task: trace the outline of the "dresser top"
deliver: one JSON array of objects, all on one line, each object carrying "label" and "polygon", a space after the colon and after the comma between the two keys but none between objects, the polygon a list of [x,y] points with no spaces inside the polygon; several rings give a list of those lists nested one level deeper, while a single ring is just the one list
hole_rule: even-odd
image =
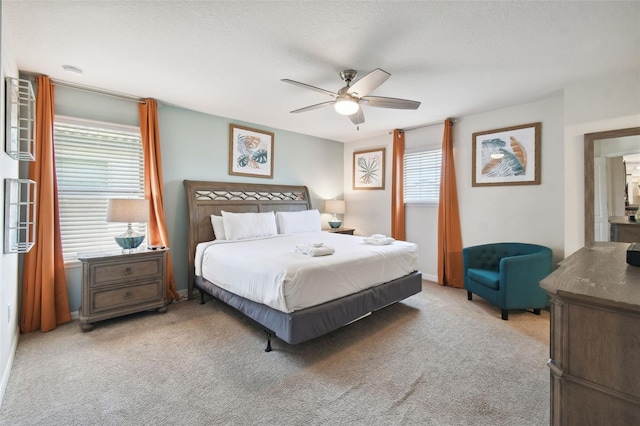
[{"label": "dresser top", "polygon": [[630,221],[628,217],[626,216],[613,216],[608,219],[609,223],[619,225],[637,226],[640,227],[640,221]]},{"label": "dresser top", "polygon": [[626,251],[630,243],[596,242],[592,247],[584,247],[560,262],[560,267],[540,282],[540,287],[552,293],[568,293],[640,306],[640,267],[626,264]]},{"label": "dresser top", "polygon": [[115,258],[121,257],[125,259],[130,256],[137,259],[141,256],[154,256],[168,251],[168,248],[159,249],[161,248],[150,249],[146,247],[140,247],[130,253],[124,250],[120,249],[98,251],[78,253],[78,259],[82,261]]}]

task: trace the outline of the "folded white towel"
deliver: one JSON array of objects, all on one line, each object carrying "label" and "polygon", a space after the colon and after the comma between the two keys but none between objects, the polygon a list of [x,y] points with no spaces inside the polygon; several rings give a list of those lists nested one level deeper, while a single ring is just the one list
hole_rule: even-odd
[{"label": "folded white towel", "polygon": [[386,235],[382,234],[373,234],[372,233],[371,238],[382,239],[386,238]]},{"label": "folded white towel", "polygon": [[365,238],[363,239],[364,243],[374,245],[387,245],[392,243],[396,240],[395,239],[390,237],[385,237],[381,238],[372,236],[372,237]]},{"label": "folded white towel", "polygon": [[295,252],[301,254],[309,256],[314,257],[329,255],[333,254],[335,251],[334,247],[326,246],[322,243],[317,243],[312,245],[300,245],[296,246]]}]

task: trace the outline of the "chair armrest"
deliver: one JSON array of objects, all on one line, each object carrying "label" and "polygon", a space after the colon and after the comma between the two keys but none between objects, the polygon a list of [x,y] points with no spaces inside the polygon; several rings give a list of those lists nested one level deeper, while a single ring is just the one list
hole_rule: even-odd
[{"label": "chair armrest", "polygon": [[500,262],[500,282],[508,284],[505,287],[505,299],[506,301],[510,294],[536,292],[540,290],[539,283],[541,280],[551,273],[552,265],[552,254],[551,250],[502,258]]}]

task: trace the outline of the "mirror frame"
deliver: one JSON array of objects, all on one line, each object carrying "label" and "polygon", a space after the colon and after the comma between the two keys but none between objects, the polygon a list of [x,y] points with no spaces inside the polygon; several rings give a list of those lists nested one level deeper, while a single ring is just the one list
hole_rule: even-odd
[{"label": "mirror frame", "polygon": [[619,129],[607,131],[584,134],[584,221],[585,225],[584,240],[584,245],[588,247],[592,246],[595,238],[594,197],[594,146],[596,140],[618,138],[628,136],[640,135],[640,127],[632,127],[634,128]]}]

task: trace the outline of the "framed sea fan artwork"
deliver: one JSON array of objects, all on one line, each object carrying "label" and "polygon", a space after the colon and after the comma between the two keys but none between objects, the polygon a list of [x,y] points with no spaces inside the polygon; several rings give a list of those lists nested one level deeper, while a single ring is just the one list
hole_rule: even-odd
[{"label": "framed sea fan artwork", "polygon": [[233,124],[229,124],[229,174],[234,175],[267,178],[273,178],[274,133],[250,128]]},{"label": "framed sea fan artwork", "polygon": [[541,123],[537,122],[487,131],[472,133],[472,186],[529,185],[540,185],[540,143]]},{"label": "framed sea fan artwork", "polygon": [[385,181],[385,148],[379,148],[370,150],[358,151],[353,151],[353,190],[375,190],[384,189]]}]

